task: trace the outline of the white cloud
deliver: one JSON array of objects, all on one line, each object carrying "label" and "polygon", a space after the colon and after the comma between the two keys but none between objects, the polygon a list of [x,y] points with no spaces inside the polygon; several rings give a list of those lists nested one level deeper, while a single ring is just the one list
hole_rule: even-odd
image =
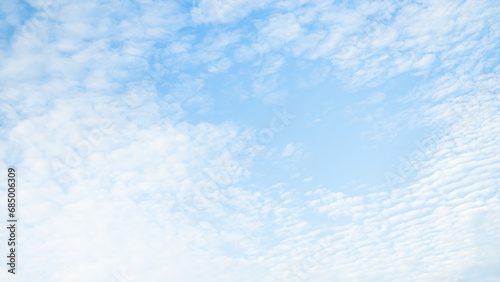
[{"label": "white cloud", "polygon": [[[140,8],[121,3],[100,4],[96,2],[68,3],[30,40],[22,41],[18,32],[10,40],[13,48],[3,52],[0,67],[0,112],[2,117],[0,159],[3,168],[16,163],[20,180],[20,272],[18,281],[111,281],[117,267],[144,281],[196,281],[202,277],[208,281],[280,281],[290,268],[313,281],[388,280],[435,280],[456,279],[484,281],[498,277],[500,200],[497,193],[499,165],[498,77],[492,72],[481,77],[482,71],[494,68],[494,60],[485,59],[495,50],[498,35],[493,28],[498,10],[492,1],[470,1],[460,2],[424,1],[421,5],[405,4],[400,7],[380,1],[347,8],[328,2],[294,2],[277,4],[282,10],[255,24],[255,31],[237,30],[182,37],[175,33],[192,22],[216,24],[237,21],[268,2],[202,0],[187,15],[176,4],[140,1]],[[333,74],[351,84],[376,83],[403,73],[422,74],[437,70],[450,73],[416,89],[407,99],[420,99],[419,124],[443,126],[445,130],[435,148],[420,163],[416,176],[392,191],[379,191],[364,196],[353,196],[320,186],[303,200],[301,191],[280,181],[269,190],[241,183],[251,175],[251,160],[241,160],[241,142],[246,140],[249,133],[232,123],[185,122],[186,106],[194,106],[207,112],[214,98],[202,91],[211,73],[185,74],[193,66],[216,73],[252,59],[262,60],[253,87],[259,98],[280,99],[279,77],[289,55],[328,61],[332,64],[316,74],[324,78]],[[276,153],[286,158],[300,153],[300,146],[290,143]],[[318,255],[318,243],[322,241],[328,255],[316,264],[307,259]],[[155,77],[145,77],[143,73],[154,63],[164,67]],[[386,96],[377,91],[364,103],[379,104]],[[56,162],[67,170],[58,182],[53,166]],[[20,15],[6,19],[11,24],[20,24]],[[168,81],[163,83],[143,85],[143,80]],[[215,174],[216,180],[205,174],[207,168]],[[0,272],[0,281],[13,278]],[[135,101],[137,91],[148,92]],[[6,233],[0,233],[0,241],[6,240]],[[295,181],[302,174],[294,171]],[[326,217],[320,225],[313,222]],[[227,180],[226,186],[215,182]]]},{"label": "white cloud", "polygon": [[271,17],[268,22],[260,31],[265,39],[271,46],[276,47],[281,46],[281,45],[297,38],[302,32],[300,24],[296,19],[295,15],[291,14],[287,14],[283,15],[279,15]]},{"label": "white cloud", "polygon": [[303,179],[303,182],[311,182],[313,178],[312,177],[308,177],[308,178]]},{"label": "white cloud", "polygon": [[283,150],[282,155],[281,153],[281,157],[286,157],[291,155],[298,149],[292,144],[287,144]]},{"label": "white cloud", "polygon": [[228,58],[223,58],[221,59],[210,66],[208,70],[210,71],[208,72],[219,72],[226,71],[231,67],[232,63]]},{"label": "white cloud", "polygon": [[258,2],[246,0],[202,0],[198,2],[196,7],[192,8],[191,13],[192,18],[195,23],[205,23],[209,22],[218,23],[220,22],[225,23],[239,19],[245,16],[253,10],[265,6],[267,1],[260,1]]}]

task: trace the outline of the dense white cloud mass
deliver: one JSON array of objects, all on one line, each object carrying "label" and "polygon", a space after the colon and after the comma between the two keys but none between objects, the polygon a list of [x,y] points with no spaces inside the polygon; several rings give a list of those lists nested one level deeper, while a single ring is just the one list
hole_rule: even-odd
[{"label": "dense white cloud mass", "polygon": [[[500,115],[498,51],[500,9],[495,1],[278,1],[203,0],[192,3],[171,1],[46,1],[7,2],[0,4],[0,92],[0,159],[2,174],[13,164],[18,171],[19,193],[18,273],[14,276],[2,268],[0,281],[500,281]],[[312,143],[278,140],[310,134],[297,124],[338,124],[331,121],[328,95],[340,101],[357,90],[367,92],[346,115],[360,115],[360,109],[377,108],[364,118],[355,119],[338,135],[327,135],[328,128],[311,138],[337,140],[362,120],[373,126],[356,135],[369,134],[373,140],[391,140],[404,127],[431,127],[433,134],[400,157],[392,170],[380,177],[389,180],[384,184],[355,184],[364,189],[361,193],[346,191],[301,171],[302,161],[310,156],[320,172],[332,164],[322,162],[323,152]],[[283,104],[292,104],[292,109],[309,106],[314,109],[299,118]],[[406,90],[388,88],[399,79],[410,81]],[[347,93],[333,92],[329,83],[340,81]],[[7,232],[2,230],[0,241],[6,253]],[[359,167],[360,176],[379,169],[369,169]],[[6,202],[6,188],[2,188],[2,210]],[[287,172],[286,177],[274,168],[281,165]],[[342,177],[332,169],[331,178]]]}]

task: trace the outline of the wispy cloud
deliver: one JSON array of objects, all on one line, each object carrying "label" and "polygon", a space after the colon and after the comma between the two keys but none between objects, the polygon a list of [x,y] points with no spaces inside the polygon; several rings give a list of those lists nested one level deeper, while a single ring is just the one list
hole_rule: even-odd
[{"label": "wispy cloud", "polygon": [[[500,259],[499,147],[498,6],[495,1],[354,2],[308,1],[272,2],[268,1],[204,0],[186,3],[147,1],[131,2],[59,1],[1,4],[0,81],[0,160],[2,169],[14,164],[19,171],[20,193],[20,281],[358,281],[394,280],[441,281],[445,280],[497,281]],[[404,132],[410,132],[408,143],[432,141],[432,146],[407,150],[394,140]],[[394,160],[392,173],[403,180],[392,186],[385,182],[384,159]],[[378,178],[378,183],[353,182],[343,183],[337,179],[369,177]],[[429,141],[422,141],[414,129],[434,133]],[[339,112],[350,108],[349,124],[343,124]],[[380,146],[368,151],[368,135]],[[0,275],[2,282],[12,278],[4,270]],[[411,174],[400,161],[410,161]],[[343,167],[356,167],[347,174]]]}]

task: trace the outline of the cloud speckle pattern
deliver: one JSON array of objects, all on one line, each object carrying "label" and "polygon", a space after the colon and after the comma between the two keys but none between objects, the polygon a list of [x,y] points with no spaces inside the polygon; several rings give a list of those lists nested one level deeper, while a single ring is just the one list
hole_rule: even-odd
[{"label": "cloud speckle pattern", "polygon": [[[0,3],[1,22],[0,61],[0,159],[2,170],[14,164],[19,172],[19,273],[15,277],[1,270],[0,281],[500,281],[500,139],[498,43],[499,11],[496,1],[321,1],[282,1],[204,0],[191,2],[159,1],[53,1]],[[8,233],[1,232],[0,239],[4,243]]]}]

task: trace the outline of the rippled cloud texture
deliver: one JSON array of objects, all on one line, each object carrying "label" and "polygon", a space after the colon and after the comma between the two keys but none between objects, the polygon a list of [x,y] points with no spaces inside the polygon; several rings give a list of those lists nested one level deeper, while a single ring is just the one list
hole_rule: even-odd
[{"label": "rippled cloud texture", "polygon": [[[0,281],[500,281],[500,124],[499,75],[500,9],[497,1],[334,1],[312,0],[269,1],[225,0],[173,1],[117,1],[31,0],[0,3],[0,166],[5,176],[8,166],[17,168],[19,185],[18,274],[10,275],[3,266]],[[3,253],[7,254],[7,232],[0,232]],[[6,205],[6,185],[2,185],[2,206]]]}]

